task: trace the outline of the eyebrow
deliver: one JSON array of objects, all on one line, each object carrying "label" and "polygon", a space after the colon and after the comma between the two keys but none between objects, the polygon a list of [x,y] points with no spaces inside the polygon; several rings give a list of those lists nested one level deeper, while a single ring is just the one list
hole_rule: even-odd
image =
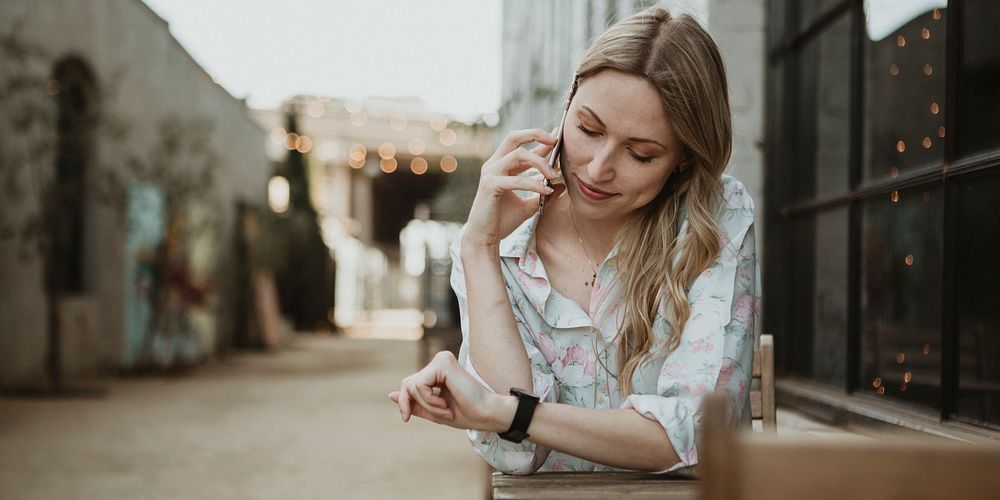
[{"label": "eyebrow", "polygon": [[[626,139],[631,142],[635,142],[650,143],[655,144],[666,150],[670,150],[666,146],[659,142],[651,139],[633,137]],[[600,118],[592,109],[585,105],[580,106],[589,113],[598,123],[602,128],[608,128]]]}]

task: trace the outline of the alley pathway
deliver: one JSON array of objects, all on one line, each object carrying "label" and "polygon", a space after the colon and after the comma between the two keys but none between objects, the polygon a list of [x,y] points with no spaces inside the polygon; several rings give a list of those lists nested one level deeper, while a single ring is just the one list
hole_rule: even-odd
[{"label": "alley pathway", "polygon": [[108,395],[101,399],[0,399],[0,497],[4,499],[364,499],[475,499],[482,489],[483,469],[461,430],[437,426],[416,418],[402,424],[395,406],[386,396],[403,378],[417,369],[418,342],[394,340],[368,340],[299,336],[292,347],[274,354],[241,354],[182,376],[123,379],[107,383]]}]

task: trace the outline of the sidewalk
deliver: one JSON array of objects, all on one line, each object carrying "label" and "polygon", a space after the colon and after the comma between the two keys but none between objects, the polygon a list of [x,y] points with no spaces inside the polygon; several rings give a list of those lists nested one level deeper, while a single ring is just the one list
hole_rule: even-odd
[{"label": "sidewalk", "polygon": [[[188,376],[126,379],[109,382],[105,399],[0,399],[0,496],[4,499],[274,499],[278,498],[449,499],[477,498],[482,492],[485,470],[461,431],[415,419],[402,424],[395,405],[385,396],[406,376],[417,369],[419,342],[298,335],[291,347],[275,354],[241,354],[224,363],[200,368]],[[848,435],[843,431],[811,420],[793,411],[778,409],[779,434]]]},{"label": "sidewalk", "polygon": [[108,384],[109,396],[103,399],[72,399],[56,400],[0,399],[0,497],[6,499],[270,499],[349,498],[468,499],[481,493],[484,469],[462,432],[415,419],[403,424],[394,405],[386,396],[404,377],[417,369],[418,342],[300,336],[291,348],[275,354],[241,354],[222,364],[201,368],[189,376],[117,380]]}]

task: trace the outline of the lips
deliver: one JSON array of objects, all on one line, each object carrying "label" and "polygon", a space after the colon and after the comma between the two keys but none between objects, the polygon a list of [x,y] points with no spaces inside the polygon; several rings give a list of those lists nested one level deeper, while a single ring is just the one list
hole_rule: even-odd
[{"label": "lips", "polygon": [[618,193],[611,193],[603,191],[584,182],[577,177],[578,186],[582,194],[591,199],[597,201],[608,199],[616,195]]}]

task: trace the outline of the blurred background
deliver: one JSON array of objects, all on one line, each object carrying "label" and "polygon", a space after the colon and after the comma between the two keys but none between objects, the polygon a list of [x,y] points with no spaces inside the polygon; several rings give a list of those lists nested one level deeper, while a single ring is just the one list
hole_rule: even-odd
[{"label": "blurred background", "polygon": [[764,274],[764,331],[776,337],[779,403],[787,420],[795,415],[802,428],[876,435],[903,427],[961,439],[1000,440],[1000,266],[992,255],[1000,245],[1000,78],[1000,4],[984,0],[600,0],[374,1],[3,0],[0,7],[0,484],[3,498],[161,498],[388,497],[466,498],[482,490],[483,469],[462,432],[416,421],[404,425],[386,395],[436,351],[458,347],[457,308],[449,283],[449,248],[472,203],[480,166],[510,129],[553,128],[573,72],[588,43],[614,22],[654,3],[697,17],[713,36],[726,57],[736,135],[729,173],[743,181],[756,201],[758,248]]}]

